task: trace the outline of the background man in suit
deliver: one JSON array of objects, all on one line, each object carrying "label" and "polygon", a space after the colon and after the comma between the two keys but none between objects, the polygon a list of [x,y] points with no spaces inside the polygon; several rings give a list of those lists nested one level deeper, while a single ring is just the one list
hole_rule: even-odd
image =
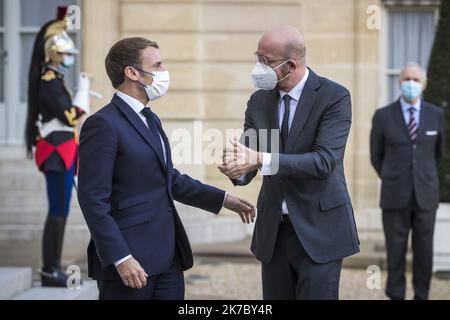
[{"label": "background man in suit", "polygon": [[[250,97],[245,115],[244,136],[257,137],[256,150],[247,147],[235,140],[233,148],[224,151],[224,164],[218,168],[238,185],[246,185],[253,179],[259,168],[264,177],[257,204],[258,212],[251,249],[262,264],[263,298],[268,299],[338,299],[342,258],[359,252],[359,244],[351,202],[346,185],[343,165],[344,151],[351,123],[351,102],[348,90],[338,84],[317,75],[305,65],[306,48],[301,33],[293,27],[286,26],[277,28],[267,33],[260,39],[256,53],[258,61],[252,72],[253,81],[259,89]],[[273,135],[269,131],[280,132],[274,142]],[[279,139],[281,149],[276,148]]]},{"label": "background man in suit", "polygon": [[380,205],[382,209],[382,216],[387,252],[388,275],[386,293],[391,299],[404,299],[406,288],[405,279],[406,257],[409,233],[412,229],[413,271],[413,285],[416,299],[427,299],[432,275],[433,235],[436,211],[439,203],[439,184],[437,167],[443,155],[445,135],[444,110],[421,99],[421,94],[426,85],[426,75],[419,65],[412,63],[405,66],[400,75],[401,98],[389,105],[376,111],[374,115],[370,139],[372,164],[382,181]]},{"label": "background man in suit", "polygon": [[218,214],[223,206],[238,213],[244,222],[249,223],[255,216],[255,208],[246,201],[227,194],[223,191],[195,180],[173,168],[169,142],[159,119],[147,105],[149,101],[165,95],[169,85],[169,74],[164,68],[157,44],[144,38],[127,38],[118,42],[112,47],[105,60],[106,70],[114,88],[118,90],[109,104],[87,119],[81,131],[79,156],[80,160],[78,199],[92,237],[88,250],[89,275],[97,280],[101,299],[184,299],[184,285],[183,270],[189,269],[194,264],[188,239],[174,204],[174,200]]}]

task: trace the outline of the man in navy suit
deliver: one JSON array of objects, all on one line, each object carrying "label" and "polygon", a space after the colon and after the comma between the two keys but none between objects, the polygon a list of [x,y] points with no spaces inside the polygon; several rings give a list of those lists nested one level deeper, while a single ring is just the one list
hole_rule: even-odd
[{"label": "man in navy suit", "polygon": [[344,258],[359,252],[359,241],[350,197],[347,189],[344,171],[344,154],[351,123],[351,100],[349,91],[341,85],[318,75],[306,65],[306,48],[302,33],[293,26],[281,26],[262,35],[255,53],[257,61],[251,75],[255,86],[260,89],[253,93],[248,102],[245,114],[243,145],[235,139],[233,148],[229,147],[224,154],[224,163],[218,168],[232,180],[235,185],[248,185],[259,171],[264,177],[257,204],[258,212],[251,248],[257,259],[262,262],[263,299],[338,299],[341,268]]},{"label": "man in navy suit", "polygon": [[89,276],[98,281],[100,299],[184,299],[184,282],[183,271],[193,266],[192,251],[185,231],[174,204],[174,200],[217,214],[223,206],[239,214],[244,222],[254,221],[255,208],[245,200],[229,195],[224,191],[202,183],[178,172],[172,164],[169,142],[159,119],[147,105],[149,101],[163,96],[167,91],[170,77],[163,65],[157,44],[144,38],[127,38],[118,42],[112,47],[105,60],[106,70],[114,88],[118,90],[110,103],[86,120],[80,134],[78,199],[92,237],[88,247],[88,258]]}]

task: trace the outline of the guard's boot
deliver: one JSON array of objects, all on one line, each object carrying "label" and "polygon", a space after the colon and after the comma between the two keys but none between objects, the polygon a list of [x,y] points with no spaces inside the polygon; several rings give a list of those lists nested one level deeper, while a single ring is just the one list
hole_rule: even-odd
[{"label": "guard's boot", "polygon": [[64,233],[66,219],[64,218],[48,216],[45,225],[43,235],[43,258],[44,266],[41,271],[42,286],[47,287],[67,287],[67,281],[68,277],[61,269],[61,256]]},{"label": "guard's boot", "polygon": [[58,238],[57,240],[56,255],[56,262],[60,269],[61,267],[62,254],[64,239],[66,221],[66,218],[57,218],[56,222],[58,230],[57,234]]}]

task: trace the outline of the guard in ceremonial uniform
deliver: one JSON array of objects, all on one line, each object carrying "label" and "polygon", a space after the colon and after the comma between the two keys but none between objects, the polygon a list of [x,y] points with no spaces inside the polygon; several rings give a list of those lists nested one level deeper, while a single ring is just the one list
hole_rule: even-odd
[{"label": "guard in ceremonial uniform", "polygon": [[34,44],[29,74],[28,111],[25,137],[28,155],[32,158],[34,150],[34,158],[38,168],[45,176],[49,204],[48,215],[44,226],[42,247],[43,265],[41,272],[42,286],[61,287],[67,287],[67,275],[61,270],[61,257],[66,220],[68,215],[74,179],[77,167],[77,130],[76,126],[80,117],[89,112],[89,101],[90,79],[82,72],[79,77],[77,92],[73,97],[65,85],[62,70],[73,65],[75,56],[78,52],[66,31],[67,22],[66,17],[67,8],[58,8],[58,18],[45,24],[38,33]]}]

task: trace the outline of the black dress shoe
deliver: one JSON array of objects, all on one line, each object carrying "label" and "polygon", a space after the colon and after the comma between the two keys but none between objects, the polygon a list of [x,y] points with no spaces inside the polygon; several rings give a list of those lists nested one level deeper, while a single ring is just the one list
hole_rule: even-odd
[{"label": "black dress shoe", "polygon": [[42,287],[62,287],[67,288],[67,281],[68,277],[66,274],[59,270],[55,270],[51,272],[48,272],[43,270],[40,272],[41,276]]}]

